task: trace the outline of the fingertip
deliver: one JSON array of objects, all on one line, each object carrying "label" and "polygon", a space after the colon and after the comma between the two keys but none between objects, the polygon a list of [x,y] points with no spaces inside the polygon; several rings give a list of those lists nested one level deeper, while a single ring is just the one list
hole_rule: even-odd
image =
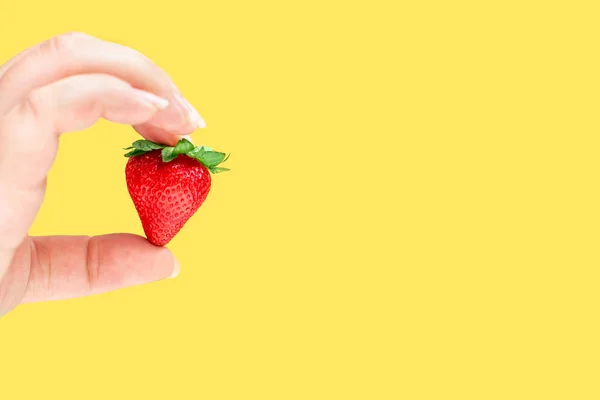
[{"label": "fingertip", "polygon": [[174,95],[175,100],[179,107],[183,110],[186,117],[187,123],[186,128],[191,125],[192,129],[205,128],[206,124],[204,120],[194,106],[177,91]]},{"label": "fingertip", "polygon": [[152,141],[166,145],[173,146],[180,140],[182,135],[177,134],[168,132],[163,129],[151,125],[147,124],[133,126],[136,131],[146,139]]},{"label": "fingertip", "polygon": [[172,279],[178,276],[180,271],[180,265],[178,260],[174,253],[170,249],[166,247],[156,246],[152,244],[146,239],[144,240],[148,243],[148,247],[152,247],[153,250],[157,252],[154,257],[154,269],[157,271],[162,271],[162,276],[156,276],[154,280],[167,279]]},{"label": "fingertip", "polygon": [[196,110],[194,110],[191,115],[190,117],[190,121],[191,123],[199,128],[206,128],[206,123],[204,120]]}]

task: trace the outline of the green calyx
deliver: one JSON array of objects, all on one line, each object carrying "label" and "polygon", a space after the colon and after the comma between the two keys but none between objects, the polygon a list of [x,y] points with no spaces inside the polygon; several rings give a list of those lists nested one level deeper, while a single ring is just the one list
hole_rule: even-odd
[{"label": "green calyx", "polygon": [[195,147],[188,139],[181,139],[176,145],[172,147],[145,140],[137,140],[131,144],[133,145],[123,150],[130,150],[124,157],[132,157],[141,155],[156,150],[161,150],[162,161],[167,163],[175,159],[180,155],[184,155],[197,160],[207,168],[212,173],[214,174],[230,170],[228,168],[218,167],[218,165],[226,161],[229,156],[224,153],[218,152],[206,146],[201,146]]}]

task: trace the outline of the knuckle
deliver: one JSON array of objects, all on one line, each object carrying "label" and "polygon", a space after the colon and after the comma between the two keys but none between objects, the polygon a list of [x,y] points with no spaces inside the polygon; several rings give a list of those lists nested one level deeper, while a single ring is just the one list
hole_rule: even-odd
[{"label": "knuckle", "polygon": [[73,31],[74,32],[69,32],[56,36],[52,38],[42,45],[40,50],[43,52],[47,52],[52,53],[58,55],[65,55],[71,53],[76,49],[79,44],[88,40],[92,37],[86,34],[81,32]]},{"label": "knuckle", "polygon": [[87,34],[79,31],[69,31],[57,36],[58,37],[68,38],[75,39],[80,39],[87,38],[91,37]]},{"label": "knuckle", "polygon": [[42,115],[43,106],[43,102],[42,98],[37,90],[28,93],[24,101],[24,105],[34,118],[40,118]]}]

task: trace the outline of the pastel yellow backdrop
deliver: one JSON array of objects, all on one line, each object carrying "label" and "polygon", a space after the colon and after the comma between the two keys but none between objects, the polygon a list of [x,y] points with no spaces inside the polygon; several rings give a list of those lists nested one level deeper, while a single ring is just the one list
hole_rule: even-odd
[{"label": "pastel yellow backdrop", "polygon": [[[4,3],[0,15],[1,59],[63,31],[79,30],[140,49],[166,69],[204,116],[209,128],[195,133],[195,141],[231,152],[230,173],[218,175],[208,201],[170,246],[180,259],[183,271],[177,279],[89,298],[21,307],[0,321],[0,399],[60,399],[590,399],[599,397],[599,290],[600,193],[598,183],[600,65],[597,48],[600,35],[598,2],[483,1],[172,1],[160,3],[107,0],[95,3],[60,0]],[[32,234],[99,234],[117,231],[142,233],[126,190],[121,149],[137,137],[130,128],[102,122],[90,130],[65,136],[50,179],[47,199]]]}]

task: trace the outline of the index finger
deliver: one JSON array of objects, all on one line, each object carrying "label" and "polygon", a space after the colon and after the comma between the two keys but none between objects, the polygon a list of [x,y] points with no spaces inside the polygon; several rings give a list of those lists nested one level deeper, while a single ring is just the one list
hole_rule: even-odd
[{"label": "index finger", "polygon": [[183,97],[167,73],[141,53],[125,46],[104,41],[82,33],[75,32],[58,36],[36,46],[10,61],[0,77],[0,93],[8,93],[12,95],[0,97],[0,112],[5,112],[20,102],[33,90],[58,80],[77,74],[100,73],[112,75],[126,81],[136,88],[151,92],[168,100],[170,104],[165,110],[158,113],[149,121],[136,129],[150,140],[163,141],[173,141],[173,135],[186,135],[206,125],[199,114]]}]

